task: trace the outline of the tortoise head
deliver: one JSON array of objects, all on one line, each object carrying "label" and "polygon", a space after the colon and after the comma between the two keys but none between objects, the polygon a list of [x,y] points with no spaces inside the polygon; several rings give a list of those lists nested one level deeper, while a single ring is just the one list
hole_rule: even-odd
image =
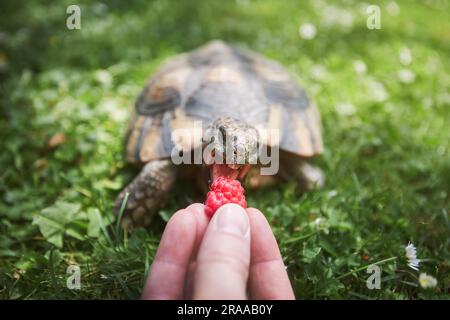
[{"label": "tortoise head", "polygon": [[257,164],[258,154],[258,145],[259,137],[258,130],[244,121],[228,117],[220,117],[213,122],[207,129],[203,138],[203,146],[204,158],[206,162],[211,168],[211,175],[213,182],[220,176],[224,176],[235,179],[237,178],[241,179],[246,175],[252,165]]}]

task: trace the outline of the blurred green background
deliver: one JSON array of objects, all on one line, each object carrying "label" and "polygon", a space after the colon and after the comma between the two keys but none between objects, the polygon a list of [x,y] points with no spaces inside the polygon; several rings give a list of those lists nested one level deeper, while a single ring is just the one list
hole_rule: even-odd
[{"label": "blurred green background", "polygon": [[[165,222],[176,209],[203,198],[180,183],[150,230],[139,230],[130,235],[117,228],[111,205],[115,196],[137,171],[125,164],[123,139],[130,109],[148,77],[164,59],[218,38],[239,46],[253,49],[284,64],[317,103],[322,114],[325,154],[315,161],[326,172],[327,184],[324,189],[306,194],[300,194],[292,183],[252,192],[247,195],[248,204],[260,208],[267,215],[278,241],[298,299],[415,299],[448,298],[450,285],[450,224],[449,220],[450,150],[450,2],[441,0],[415,1],[371,1],[381,9],[381,30],[369,30],[366,25],[368,3],[356,1],[293,1],[283,0],[193,1],[71,1],[1,0],[0,12],[0,299],[80,298],[138,298]],[[383,270],[380,290],[368,290],[366,267],[377,262]],[[404,249],[409,240],[414,242],[421,262],[420,273],[408,268]],[[81,30],[68,30],[66,9],[72,3],[81,7]],[[81,268],[81,290],[68,290],[66,269],[72,263]],[[438,286],[430,289],[421,288],[417,279],[422,271],[437,278]]]}]

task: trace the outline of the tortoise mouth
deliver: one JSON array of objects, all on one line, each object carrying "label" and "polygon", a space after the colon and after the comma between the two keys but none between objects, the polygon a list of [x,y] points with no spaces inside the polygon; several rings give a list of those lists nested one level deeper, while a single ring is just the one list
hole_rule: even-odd
[{"label": "tortoise mouth", "polygon": [[238,179],[240,180],[244,178],[250,169],[250,165],[246,164],[245,165],[231,164],[213,164],[210,166],[211,180],[211,184],[215,181],[220,177],[224,177],[230,179],[234,179],[232,180]]}]

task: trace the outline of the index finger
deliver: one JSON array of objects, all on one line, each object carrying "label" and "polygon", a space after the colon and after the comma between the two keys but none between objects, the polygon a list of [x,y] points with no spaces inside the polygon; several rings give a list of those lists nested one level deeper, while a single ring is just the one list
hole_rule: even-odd
[{"label": "index finger", "polygon": [[267,221],[263,214],[259,210],[252,208],[247,209],[251,228],[251,260],[249,282],[250,295],[252,299],[261,300],[290,299],[295,299],[293,291],[275,238]]},{"label": "index finger", "polygon": [[192,252],[194,249],[196,238],[196,218],[191,214],[189,210],[183,209],[175,213],[169,221],[165,229],[155,257],[148,276],[142,297],[144,299],[153,299],[157,300],[164,299],[183,299],[184,285],[187,271]]}]

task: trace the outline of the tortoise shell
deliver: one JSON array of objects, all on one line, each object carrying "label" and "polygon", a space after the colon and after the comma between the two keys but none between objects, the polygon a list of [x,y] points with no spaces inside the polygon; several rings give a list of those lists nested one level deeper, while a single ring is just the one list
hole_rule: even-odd
[{"label": "tortoise shell", "polygon": [[[213,41],[193,51],[181,54],[168,60],[150,79],[136,101],[127,136],[127,157],[130,162],[143,163],[153,160],[169,157],[175,145],[186,151],[201,146],[202,130],[219,116],[231,117],[246,121],[261,132],[265,129],[280,129],[279,141],[262,141],[269,145],[278,144],[281,149],[305,157],[310,157],[321,153],[323,149],[320,118],[317,108],[307,97],[304,90],[300,88],[285,69],[278,63],[263,57],[253,52],[233,47],[221,41]],[[182,129],[183,135],[173,134],[175,129]],[[185,139],[187,133],[191,139]]]}]

